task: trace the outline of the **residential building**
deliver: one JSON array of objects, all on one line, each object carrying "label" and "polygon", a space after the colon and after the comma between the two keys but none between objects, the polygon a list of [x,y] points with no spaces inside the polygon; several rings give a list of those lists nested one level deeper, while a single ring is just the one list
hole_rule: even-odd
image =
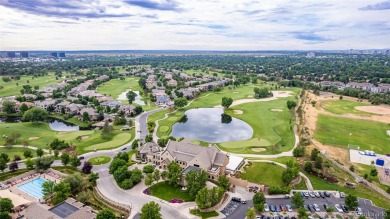
[{"label": "residential building", "polygon": [[109,76],[105,75],[102,75],[96,78],[94,79],[98,81],[104,81],[102,82],[107,81],[110,79]]},{"label": "residential building", "polygon": [[390,84],[377,84],[379,85],[375,87],[371,87],[370,91],[373,93],[386,93],[390,92]]},{"label": "residential building", "polygon": [[176,80],[171,79],[171,80],[167,82],[167,85],[171,87],[177,87],[177,83],[178,84]]},{"label": "residential building", "polygon": [[119,107],[123,105],[124,104],[120,102],[115,100],[110,100],[106,101],[99,104],[103,107],[107,107],[107,106],[111,108],[111,109],[117,107]]},{"label": "residential building", "polygon": [[347,83],[346,86],[348,88],[352,88],[361,89],[366,91],[370,91],[373,86],[373,84],[364,82],[365,83],[355,82],[349,82],[351,83]]},{"label": "residential building", "polygon": [[49,106],[53,106],[53,108],[56,104],[56,100],[52,99],[47,99],[40,101],[36,101],[34,102],[36,107],[37,107],[47,110]]},{"label": "residential building", "polygon": [[119,112],[123,111],[125,115],[130,115],[135,113],[135,106],[133,105],[122,105],[118,108],[118,112]]},{"label": "residential building", "polygon": [[83,115],[86,111],[88,113],[90,120],[96,120],[98,118],[99,114],[99,113],[96,112],[95,109],[91,108],[85,108],[81,110],[80,111],[79,119],[82,120],[83,120]]}]

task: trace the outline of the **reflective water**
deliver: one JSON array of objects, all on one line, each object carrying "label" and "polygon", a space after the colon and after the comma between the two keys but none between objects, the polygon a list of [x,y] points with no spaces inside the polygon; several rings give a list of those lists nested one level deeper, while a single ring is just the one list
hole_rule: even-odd
[{"label": "reflective water", "polygon": [[[138,91],[133,91],[138,95],[134,98],[136,99],[132,102],[135,103],[139,105],[145,105],[145,103],[142,99],[141,101],[142,97],[140,96],[140,92]],[[117,100],[127,100],[127,99],[126,95],[128,91],[126,91],[122,93],[118,96]]]}]

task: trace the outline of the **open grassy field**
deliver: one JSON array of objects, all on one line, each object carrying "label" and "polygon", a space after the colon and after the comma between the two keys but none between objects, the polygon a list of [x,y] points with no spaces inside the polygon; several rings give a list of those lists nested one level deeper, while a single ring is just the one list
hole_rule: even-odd
[{"label": "open grassy field", "polygon": [[246,168],[245,172],[239,175],[240,178],[245,179],[251,182],[263,184],[269,186],[282,186],[283,184],[282,180],[281,179],[282,174],[285,169],[277,165],[270,163],[253,162],[252,165]]},{"label": "open grassy field", "polygon": [[362,150],[372,150],[378,153],[385,154],[390,152],[388,147],[390,144],[390,137],[386,135],[386,130],[390,130],[390,125],[388,124],[364,120],[360,120],[334,117],[320,114],[318,117],[317,126],[315,132],[314,138],[322,143],[339,147],[346,147],[350,144],[355,145],[359,145]]},{"label": "open grassy field", "polygon": [[[34,88],[34,86],[39,86],[39,88],[43,88],[43,87],[63,81],[63,79],[59,77],[59,80],[56,80],[56,75],[55,77],[54,73],[49,73],[49,74],[42,77],[37,77],[33,78],[33,76],[21,76],[21,79],[16,81],[14,80],[10,82],[4,82],[4,81],[0,79],[0,86],[3,86],[4,88],[0,90],[0,97],[19,95],[21,94],[20,91],[23,87],[23,85],[29,85]],[[28,79],[29,83],[26,83]]]},{"label": "open grassy field", "polygon": [[142,90],[138,83],[139,77],[125,77],[125,80],[123,81],[119,79],[113,79],[98,86],[97,90],[99,93],[107,95],[113,97],[114,99],[118,98],[119,95],[129,89],[134,90],[142,91]]},{"label": "open grassy field", "polygon": [[[82,154],[91,151],[94,149],[100,150],[114,148],[118,147],[132,140],[135,136],[135,130],[133,129],[125,132],[120,130],[121,126],[114,127],[114,131],[107,138],[102,138],[100,130],[91,130],[67,132],[59,132],[51,130],[47,123],[43,123],[35,124],[27,122],[28,123],[0,123],[0,130],[2,130],[2,134],[10,135],[14,132],[19,132],[21,135],[18,144],[23,141],[28,141],[29,145],[47,149],[50,147],[47,145],[57,138],[71,143],[77,147],[77,151]],[[0,141],[0,145],[4,145],[5,140],[1,137]],[[76,139],[81,135],[81,141]]]},{"label": "open grassy field", "polygon": [[166,201],[169,201],[173,199],[180,199],[186,202],[193,201],[194,201],[190,196],[188,192],[184,191],[182,191],[180,187],[171,185],[166,182],[160,182],[150,187],[151,195],[157,197]]},{"label": "open grassy field", "polygon": [[112,160],[111,159],[109,156],[96,156],[98,157],[93,157],[88,160],[88,162],[89,162],[93,165],[100,165],[108,163]]},{"label": "open grassy field", "polygon": [[6,153],[9,157],[11,161],[13,159],[15,155],[17,155],[21,157],[21,159],[26,159],[23,154],[25,150],[26,151],[27,150],[32,152],[33,157],[35,157],[37,156],[35,150],[24,148],[5,147],[4,147],[0,148],[0,153]]},{"label": "open grassy field", "polygon": [[322,107],[326,110],[332,113],[337,114],[348,114],[367,115],[373,115],[370,113],[355,109],[355,107],[360,106],[371,106],[368,104],[363,103],[347,100],[335,100],[333,101],[326,101],[321,104]]}]

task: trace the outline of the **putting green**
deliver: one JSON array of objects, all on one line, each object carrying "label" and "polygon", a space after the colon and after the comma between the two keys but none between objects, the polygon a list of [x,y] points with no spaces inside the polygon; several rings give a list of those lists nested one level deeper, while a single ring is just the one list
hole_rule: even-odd
[{"label": "putting green", "polygon": [[169,129],[169,127],[167,126],[161,126],[159,129],[159,131],[164,132],[168,131]]},{"label": "putting green", "polygon": [[172,116],[168,118],[167,119],[167,120],[171,121],[175,121],[179,118],[176,116]]},{"label": "putting green", "polygon": [[[102,149],[109,149],[118,147],[118,145],[122,145],[126,143],[131,139],[132,135],[133,134],[127,133],[121,133],[119,134],[114,136],[111,141],[105,142],[98,144],[92,145],[84,148],[84,151],[91,151],[95,149],[97,150]],[[114,142],[115,142],[115,144],[111,143]]]},{"label": "putting green", "polygon": [[105,164],[110,162],[111,158],[108,156],[97,156],[99,157],[94,157],[89,159],[88,162],[89,162],[94,165],[100,165]]}]

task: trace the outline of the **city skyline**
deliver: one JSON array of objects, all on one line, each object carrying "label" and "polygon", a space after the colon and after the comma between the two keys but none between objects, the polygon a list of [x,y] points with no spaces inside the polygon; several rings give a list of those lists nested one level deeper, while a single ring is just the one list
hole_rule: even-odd
[{"label": "city skyline", "polygon": [[108,1],[72,1],[61,2],[41,0],[21,1],[0,0],[1,25],[0,34],[0,50],[120,50],[125,49],[134,50],[315,50],[338,49],[383,49],[390,47],[390,20],[388,15],[390,8],[390,1],[347,1],[330,2],[326,1],[317,1],[313,3],[306,1],[241,1],[237,3],[230,1],[198,1],[194,2],[169,0],[155,1],[151,0],[143,1],[134,0]]}]

